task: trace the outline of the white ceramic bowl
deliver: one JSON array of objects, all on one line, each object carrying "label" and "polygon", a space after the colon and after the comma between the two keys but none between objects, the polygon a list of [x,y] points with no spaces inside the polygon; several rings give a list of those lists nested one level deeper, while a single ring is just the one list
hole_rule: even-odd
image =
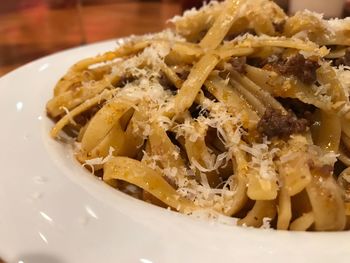
[{"label": "white ceramic bowl", "polygon": [[344,5],[345,0],[290,0],[289,3],[289,10],[291,14],[293,14],[301,10],[307,9],[311,11],[324,14],[325,17],[341,17],[343,11]]}]

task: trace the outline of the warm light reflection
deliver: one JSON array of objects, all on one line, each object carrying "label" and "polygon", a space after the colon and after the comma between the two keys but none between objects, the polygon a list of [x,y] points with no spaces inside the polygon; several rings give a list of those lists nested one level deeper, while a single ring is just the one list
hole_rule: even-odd
[{"label": "warm light reflection", "polygon": [[43,71],[49,67],[51,65],[48,63],[46,63],[40,66],[38,71],[40,72]]},{"label": "warm light reflection", "polygon": [[16,103],[16,107],[17,111],[18,112],[22,111],[23,107],[23,102],[20,101]]},{"label": "warm light reflection", "polygon": [[51,223],[53,222],[53,219],[50,217],[45,213],[41,211],[39,212],[40,214],[43,218]]},{"label": "warm light reflection", "polygon": [[85,206],[86,212],[92,217],[96,219],[98,219],[98,217],[94,211],[88,206]]},{"label": "warm light reflection", "polygon": [[40,232],[38,232],[39,235],[44,242],[48,244],[48,241],[46,237]]},{"label": "warm light reflection", "polygon": [[140,261],[140,262],[145,263],[154,263],[150,260],[141,258]]}]

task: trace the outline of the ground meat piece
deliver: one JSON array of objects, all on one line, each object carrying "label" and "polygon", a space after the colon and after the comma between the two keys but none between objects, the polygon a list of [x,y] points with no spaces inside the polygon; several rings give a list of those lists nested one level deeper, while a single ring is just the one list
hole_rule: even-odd
[{"label": "ground meat piece", "polygon": [[246,74],[246,57],[233,57],[228,61],[232,66],[233,69],[238,72],[242,74]]},{"label": "ground meat piece", "polygon": [[295,55],[290,57],[285,61],[281,63],[277,63],[277,68],[280,73],[284,75],[291,75],[297,77],[298,79],[306,84],[311,84],[315,82],[316,80],[316,71],[320,66],[317,61],[314,61],[309,59],[305,59],[304,56],[299,53]]},{"label": "ground meat piece", "polygon": [[171,86],[173,86],[173,84],[163,72],[160,72],[159,80],[159,84],[165,88],[166,89],[167,89]]},{"label": "ground meat piece", "polygon": [[309,166],[310,170],[314,171],[316,174],[324,178],[327,178],[333,174],[334,169],[335,168],[331,165],[326,164],[321,166],[316,165],[312,160],[311,162],[313,163],[309,164]]},{"label": "ground meat piece", "polygon": [[344,57],[339,58],[334,60],[334,65],[337,66],[343,65],[348,66],[350,66],[350,48],[347,48],[345,53]]},{"label": "ground meat piece", "polygon": [[256,67],[263,68],[270,70],[273,70],[283,75],[290,76],[294,76],[306,84],[311,84],[315,82],[317,77],[316,76],[316,71],[320,66],[317,61],[314,61],[309,59],[305,59],[303,55],[299,54],[292,56],[287,59],[283,59],[279,54],[275,55],[272,55],[264,59],[260,58],[252,58],[248,59],[248,64]]},{"label": "ground meat piece", "polygon": [[282,20],[278,22],[273,22],[273,24],[274,28],[277,33],[283,33],[286,22],[286,20]]},{"label": "ground meat piece", "polygon": [[264,114],[260,120],[257,127],[259,133],[270,138],[276,137],[283,138],[289,137],[291,134],[300,133],[306,131],[308,127],[308,121],[302,118],[298,119],[290,110],[285,116],[280,110],[276,110],[272,108],[267,108]]},{"label": "ground meat piece", "polygon": [[334,170],[333,166],[329,165],[324,165],[319,168],[319,173],[322,177],[326,177],[330,176],[333,172],[333,168]]}]

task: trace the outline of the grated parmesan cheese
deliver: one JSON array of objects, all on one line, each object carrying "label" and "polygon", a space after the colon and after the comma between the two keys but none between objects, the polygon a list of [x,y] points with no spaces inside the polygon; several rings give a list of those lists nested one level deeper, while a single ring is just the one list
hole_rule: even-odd
[{"label": "grated parmesan cheese", "polygon": [[334,19],[327,20],[328,27],[332,30],[337,32],[338,31],[349,31],[350,29],[350,18],[348,17],[347,17],[343,19],[333,18]]},{"label": "grated parmesan cheese", "polygon": [[250,154],[251,156],[251,161],[247,164],[250,168],[258,172],[259,176],[263,179],[268,180],[277,180],[277,174],[274,161],[273,160],[279,150],[278,148],[269,149],[269,143],[265,138],[265,142],[262,144],[253,143],[252,146],[243,145],[245,144],[240,145],[240,149]]},{"label": "grated parmesan cheese", "polygon": [[271,224],[270,224],[272,219],[268,217],[264,217],[263,219],[263,223],[261,227],[259,228],[264,229],[269,229],[271,228]]},{"label": "grated parmesan cheese", "polygon": [[90,165],[88,166],[93,167],[95,165],[100,165],[104,164],[109,161],[112,157],[115,150],[113,147],[110,147],[109,150],[109,152],[107,156],[103,158],[104,157],[101,157],[90,159],[85,160],[85,161],[83,165]]},{"label": "grated parmesan cheese", "polygon": [[70,123],[74,125],[78,125],[77,124],[74,120],[70,113],[70,112],[66,107],[62,106],[61,105],[60,109],[64,110],[66,114],[66,115],[68,118]]}]

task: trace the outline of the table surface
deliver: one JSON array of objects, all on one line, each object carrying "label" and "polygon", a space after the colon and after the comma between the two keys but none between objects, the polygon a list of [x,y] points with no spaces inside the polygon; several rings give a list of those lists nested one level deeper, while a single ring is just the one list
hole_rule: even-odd
[{"label": "table surface", "polygon": [[84,5],[49,6],[48,1],[38,0],[22,1],[27,4],[19,4],[15,5],[10,3],[21,1],[1,1],[0,6],[0,76],[28,62],[43,56],[68,48],[91,43],[103,40],[122,37],[134,34],[141,34],[159,31],[166,27],[166,21],[173,16],[180,13],[181,7],[178,1],[125,1],[121,0],[97,1],[87,1]]},{"label": "table surface", "polygon": [[[65,49],[108,39],[124,37],[133,34],[142,34],[160,31],[166,27],[166,21],[173,16],[181,13],[182,9],[200,5],[203,0],[76,0],[14,0],[8,1],[0,0],[0,76],[28,62],[49,54]],[[346,0],[345,15],[350,15],[350,0]]]}]

